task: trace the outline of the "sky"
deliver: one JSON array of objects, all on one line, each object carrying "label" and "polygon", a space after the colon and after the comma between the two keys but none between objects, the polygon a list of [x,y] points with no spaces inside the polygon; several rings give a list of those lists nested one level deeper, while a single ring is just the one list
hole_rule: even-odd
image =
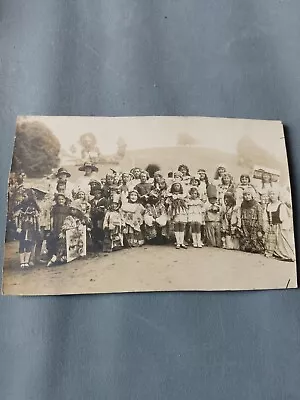
[{"label": "sky", "polygon": [[285,143],[282,125],[279,121],[265,121],[218,118],[192,117],[106,117],[42,117],[26,117],[31,120],[38,120],[46,124],[59,139],[63,148],[68,151],[73,143],[77,145],[80,136],[84,133],[91,132],[96,136],[101,153],[106,154],[115,154],[117,140],[121,136],[127,144],[129,150],[134,150],[142,148],[175,146],[178,134],[188,133],[196,138],[199,146],[220,150],[230,153],[236,153],[237,143],[242,136],[249,135],[256,143],[265,148],[280,160],[286,157]]}]

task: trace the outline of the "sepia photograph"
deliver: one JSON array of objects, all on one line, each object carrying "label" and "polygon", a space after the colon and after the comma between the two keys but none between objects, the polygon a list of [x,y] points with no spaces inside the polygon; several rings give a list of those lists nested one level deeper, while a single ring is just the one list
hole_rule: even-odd
[{"label": "sepia photograph", "polygon": [[279,121],[271,121],[202,117],[102,117],[20,116],[17,120],[11,169],[8,181],[7,216],[2,286],[3,295],[51,295],[130,292],[288,289],[297,287],[297,277],[291,189],[283,124]]}]

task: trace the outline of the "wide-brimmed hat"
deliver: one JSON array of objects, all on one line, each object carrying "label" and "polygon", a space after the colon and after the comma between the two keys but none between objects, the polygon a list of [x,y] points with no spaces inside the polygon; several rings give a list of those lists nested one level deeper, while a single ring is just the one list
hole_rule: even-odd
[{"label": "wide-brimmed hat", "polygon": [[93,172],[98,172],[98,168],[93,164],[90,162],[84,162],[84,163],[81,167],[80,166],[78,170],[81,171],[85,171],[87,167],[88,168],[91,168]]},{"label": "wide-brimmed hat", "polygon": [[77,210],[78,211],[82,212],[82,210],[80,206],[80,203],[75,200],[71,202],[69,206],[69,208],[72,208]]},{"label": "wide-brimmed hat", "polygon": [[57,177],[61,174],[63,174],[63,173],[67,175],[67,177],[71,177],[71,175],[65,168],[61,167],[62,168],[59,168],[55,176]]}]

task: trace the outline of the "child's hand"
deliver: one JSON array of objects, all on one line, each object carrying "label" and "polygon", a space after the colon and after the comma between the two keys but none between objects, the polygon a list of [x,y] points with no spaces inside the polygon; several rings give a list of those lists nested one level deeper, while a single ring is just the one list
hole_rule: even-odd
[{"label": "child's hand", "polygon": [[16,232],[19,234],[20,232],[21,234],[22,229],[21,228],[17,228]]},{"label": "child's hand", "polygon": [[257,234],[258,238],[262,238],[263,235],[262,232],[258,232]]}]

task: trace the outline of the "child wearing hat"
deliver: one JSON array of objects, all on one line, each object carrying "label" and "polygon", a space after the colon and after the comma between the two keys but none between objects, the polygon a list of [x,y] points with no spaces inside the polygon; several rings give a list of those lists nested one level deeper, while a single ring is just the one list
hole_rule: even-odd
[{"label": "child wearing hat", "polygon": [[89,201],[90,197],[90,181],[95,180],[95,176],[98,171],[98,168],[93,164],[89,162],[85,162],[82,166],[78,168],[79,171],[84,172],[84,175],[79,178],[76,183],[77,187],[84,191],[86,194],[88,198]]},{"label": "child wearing hat", "polygon": [[71,175],[65,168],[61,167],[61,169],[60,167],[55,175],[57,179],[57,180],[53,188],[53,184],[50,191],[51,192],[53,193],[57,191],[57,187],[59,186],[62,188],[64,183],[64,194],[65,194],[67,198],[72,199],[73,195],[74,185],[68,180],[71,176]]},{"label": "child wearing hat", "polygon": [[221,232],[221,208],[218,203],[217,194],[217,189],[215,185],[210,184],[207,189],[208,203],[206,204],[205,221],[205,227],[206,245],[214,247],[222,247]]},{"label": "child wearing hat", "polygon": [[103,252],[109,252],[120,249],[124,246],[123,235],[123,230],[125,226],[125,221],[124,223],[123,215],[120,208],[121,206],[121,202],[112,201],[108,207],[107,211],[106,211],[104,220],[103,224],[104,234],[105,236],[104,241]]},{"label": "child wearing hat", "polygon": [[124,238],[126,242],[129,247],[136,247],[144,245],[144,238],[142,232],[142,228],[144,221],[144,217],[145,209],[143,205],[139,203],[139,193],[135,190],[129,191],[127,202],[123,202],[121,209],[123,216],[125,225],[124,232]]}]

